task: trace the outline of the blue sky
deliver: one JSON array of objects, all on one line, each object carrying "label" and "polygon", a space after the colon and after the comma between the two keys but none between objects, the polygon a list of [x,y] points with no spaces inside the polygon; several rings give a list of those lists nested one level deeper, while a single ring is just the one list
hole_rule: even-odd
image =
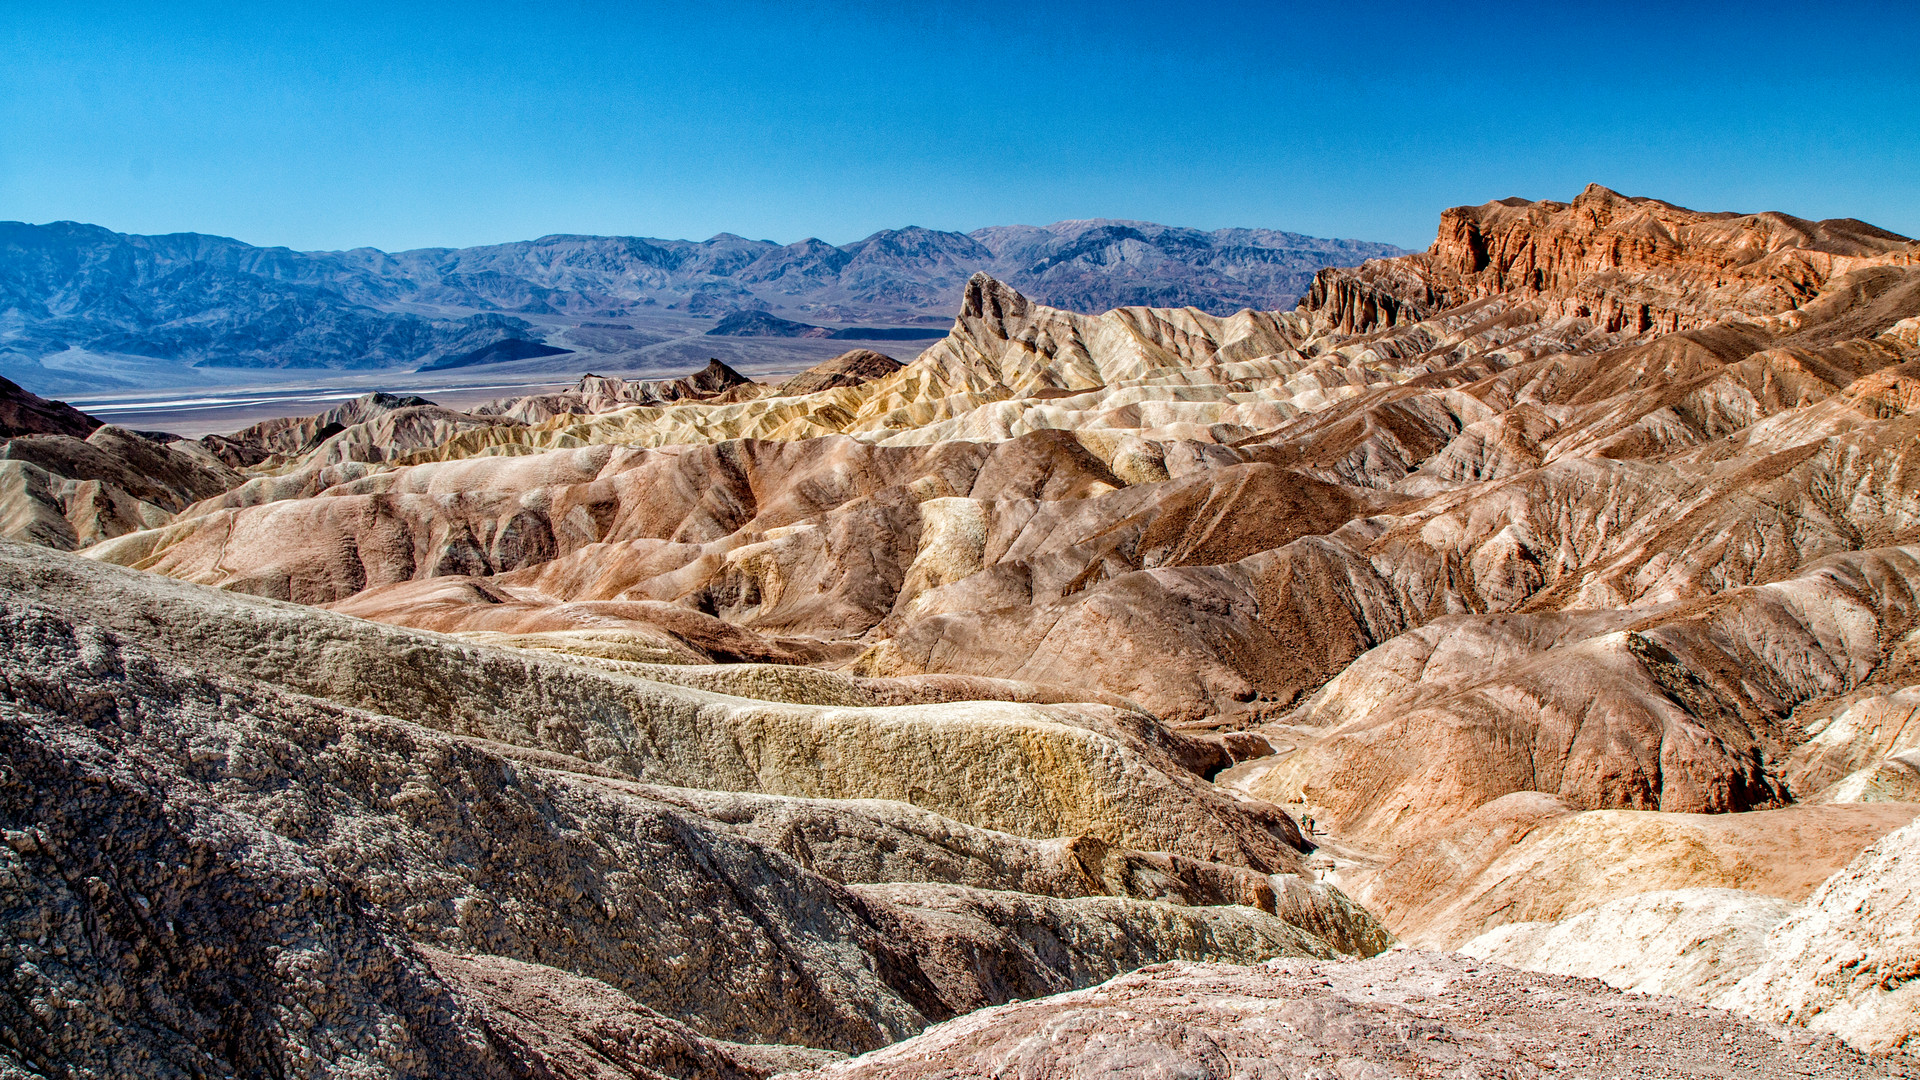
[{"label": "blue sky", "polygon": [[953,229],[1087,217],[1128,217],[1203,227],[1246,225],[1425,246],[1441,208],[1511,195],[1568,199],[1589,181],[1705,209],[1778,209],[1810,217],[1852,216],[1920,236],[1920,5],[1468,4],[963,3],[675,3],[85,4],[0,1],[0,219],[91,221],[128,232],[201,231],[302,248],[455,246],[578,231],[701,238],[723,230],[788,242],[812,235],[840,243],[906,223]]}]

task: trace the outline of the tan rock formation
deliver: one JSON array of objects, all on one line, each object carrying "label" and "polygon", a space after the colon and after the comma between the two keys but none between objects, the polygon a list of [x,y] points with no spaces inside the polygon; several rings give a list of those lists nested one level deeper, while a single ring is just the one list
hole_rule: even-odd
[{"label": "tan rock formation", "polygon": [[1364,656],[1328,685],[1311,717],[1334,722],[1331,728],[1267,775],[1253,790],[1277,801],[1310,803],[1341,832],[1363,837],[1417,835],[1445,828],[1462,813],[1511,792],[1550,792],[1581,808],[1619,807],[1694,812],[1736,811],[1779,805],[1788,794],[1762,764],[1785,761],[1799,733],[1786,722],[1796,704],[1853,689],[1878,667],[1886,645],[1909,632],[1920,582],[1920,549],[1903,548],[1835,556],[1786,581],[1726,591],[1706,605],[1595,615],[1436,621]]},{"label": "tan rock formation", "polygon": [[513,422],[446,409],[418,396],[401,397],[377,392],[363,395],[318,415],[265,421],[226,437],[220,444],[231,453],[252,452],[253,459],[244,463],[279,472],[290,466],[326,466],[348,461],[381,463],[419,449],[436,446],[466,429],[519,425]]},{"label": "tan rock formation", "polygon": [[1779,898],[1736,889],[1690,888],[1631,894],[1554,922],[1524,922],[1502,925],[1458,947],[1462,954],[1523,969],[1598,979],[1621,990],[1712,1001],[1758,969],[1767,960],[1766,935],[1796,909],[1793,903]]},{"label": "tan rock formation", "polygon": [[1494,928],[1512,923],[1553,922],[1623,896],[1677,889],[1736,889],[1791,901],[1804,899],[1867,846],[1920,815],[1920,805],[1896,803],[1847,806],[1793,806],[1777,810],[1727,814],[1680,814],[1616,810],[1569,812],[1565,804],[1539,793],[1517,793],[1484,805],[1446,832],[1402,848],[1383,865],[1340,872],[1336,878],[1401,937],[1421,947],[1455,947]]},{"label": "tan rock formation", "polygon": [[1908,825],[1882,837],[1797,905],[1745,890],[1703,889],[1643,893],[1608,902],[1559,921],[1508,924],[1461,946],[1467,954],[1538,971],[1595,977],[1621,989],[1678,995],[1776,1022],[1794,1023],[1835,1034],[1862,1050],[1882,1055],[1911,1047],[1920,1033],[1920,1012],[1913,1000],[1916,904],[1920,902],[1915,876],[1920,827]]},{"label": "tan rock formation", "polygon": [[614,412],[635,405],[654,405],[684,401],[729,402],[752,399],[766,389],[716,359],[700,371],[677,379],[633,380],[586,374],[568,391],[503,399],[482,405],[474,411],[477,415],[502,417],[534,425],[560,417]]},{"label": "tan rock formation", "polygon": [[165,525],[175,513],[240,484],[245,478],[200,444],[183,440],[163,441],[110,425],[97,426],[83,438],[65,434],[34,434],[9,438],[0,444],[0,537],[66,550]]},{"label": "tan rock formation", "polygon": [[1884,837],[1824,884],[1770,932],[1765,943],[1767,961],[1716,1001],[1771,1021],[1794,1023],[1837,1034],[1856,1046],[1878,1053],[1913,1047],[1920,1038],[1920,987],[1914,977],[1920,951],[1920,829],[1910,825]]}]

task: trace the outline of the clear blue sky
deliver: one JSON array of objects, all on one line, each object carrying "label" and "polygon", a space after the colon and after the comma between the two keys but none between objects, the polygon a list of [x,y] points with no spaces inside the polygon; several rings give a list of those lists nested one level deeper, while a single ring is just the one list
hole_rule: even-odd
[{"label": "clear blue sky", "polygon": [[1442,207],[1506,196],[1570,199],[1588,180],[1705,209],[1779,209],[1809,217],[1852,216],[1920,236],[1920,4],[1477,4],[1473,5],[1104,3],[638,3],[118,4],[0,1],[0,219],[89,221],[130,232],[207,231],[300,248],[458,246],[573,231],[701,238],[723,230],[789,242],[812,234],[837,243],[906,223],[953,229],[1087,217],[1128,217],[1204,227],[1248,225],[1425,246]]}]

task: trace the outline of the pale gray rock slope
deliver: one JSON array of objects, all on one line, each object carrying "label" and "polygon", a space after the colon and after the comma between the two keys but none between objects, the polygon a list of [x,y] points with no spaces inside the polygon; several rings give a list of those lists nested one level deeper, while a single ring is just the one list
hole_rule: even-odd
[{"label": "pale gray rock slope", "polygon": [[[1046,844],[893,803],[829,802],[656,788],[639,777],[754,789],[757,774],[697,730],[716,723],[750,759],[756,732],[830,709],[737,699],[167,581],[38,549],[0,545],[0,566],[0,962],[13,993],[0,998],[8,1064],[38,1075],[752,1076],[821,1060],[789,1045],[848,1053],[877,1047],[968,1009],[1085,986],[1139,965],[1174,959],[1249,961],[1276,955],[1333,957],[1332,946],[1283,917],[1333,919],[1350,941],[1378,933],[1377,924],[1321,900],[1218,907],[1103,894],[1099,879],[1029,894]],[[885,857],[827,856],[818,874],[768,842],[767,815],[789,820],[836,815],[923,845],[960,836],[975,865],[893,884]],[[1288,864],[1298,849],[1226,800],[1184,825],[1227,844],[1242,861]],[[966,724],[923,706],[867,710],[928,734]],[[1110,736],[1098,750],[1147,775],[1151,750]],[[1172,867],[1175,857],[1110,852],[1108,861]],[[1258,876],[1250,866],[1219,866],[1213,876]],[[952,809],[991,818],[991,802]]]},{"label": "pale gray rock slope", "polygon": [[1796,1023],[1840,1035],[1851,1043],[1876,1052],[1913,1047],[1920,1038],[1920,919],[1920,827],[1908,826],[1883,838],[1827,882],[1767,935],[1765,962],[1717,1001],[1769,1020]]},{"label": "pale gray rock slope", "polygon": [[1556,922],[1513,923],[1495,929],[1461,946],[1461,953],[1530,970],[1594,978],[1624,990],[1708,1000],[1729,989],[1760,966],[1766,958],[1766,935],[1796,908],[1789,901],[1741,890],[1704,888],[1647,892],[1623,897]]},{"label": "pale gray rock slope", "polygon": [[1920,958],[1920,826],[1909,825],[1883,836],[1798,904],[1745,890],[1696,888],[1629,895],[1552,922],[1523,922],[1499,927],[1461,946],[1464,954],[1532,970],[1597,978],[1621,989],[1681,996],[1780,1023],[1790,1023],[1837,1035],[1860,1049],[1879,1054],[1911,1050],[1920,1031],[1920,1005],[1915,980]]}]

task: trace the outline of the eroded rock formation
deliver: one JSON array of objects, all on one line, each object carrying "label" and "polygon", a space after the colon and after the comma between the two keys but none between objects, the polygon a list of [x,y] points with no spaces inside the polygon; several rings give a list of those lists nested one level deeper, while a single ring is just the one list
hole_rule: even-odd
[{"label": "eroded rock formation", "polygon": [[[321,801],[233,797],[192,752],[132,746],[157,773],[208,786],[210,804],[368,892],[363,909],[391,952],[510,1056],[560,1063],[603,1052],[576,1030],[530,1027],[531,1010],[600,1015],[633,1047],[703,1076],[819,1063],[799,1051],[730,1049],[732,1043],[863,1051],[969,1009],[1094,983],[1161,960],[1372,954],[1392,936],[1681,996],[1840,1034],[1901,1062],[1915,1012],[1897,938],[1853,958],[1850,943],[1902,917],[1915,812],[1920,812],[1920,490],[1904,458],[1920,434],[1920,246],[1858,222],[1701,213],[1590,187],[1570,204],[1510,201],[1449,211],[1429,252],[1323,273],[1297,311],[1124,308],[1096,316],[1039,305],[984,274],[969,281],[951,333],[908,363],[850,353],[775,388],[739,378],[722,364],[678,381],[588,379],[471,414],[381,396],[219,439],[162,442],[105,429],[13,438],[1,462],[56,461],[6,492],[9,533],[86,559],[8,548],[5,592],[63,650],[157,672],[129,700],[174,702],[189,681],[260,709],[321,709],[377,775],[414,778]],[[495,885],[484,855],[509,841],[468,835],[479,798],[563,807],[582,838],[547,876],[573,884],[550,896]],[[630,969],[627,921],[713,887],[710,866],[764,885],[791,906],[740,914],[743,936],[650,923]],[[991,1060],[1048,1076],[1083,1060],[1081,1044],[1032,1062],[999,1032],[1001,1019],[960,1021],[941,1068]],[[1502,982],[1411,957],[1354,974],[1353,993],[1405,994],[1408,979],[1458,980],[1463,998],[1564,984]],[[806,986],[789,1012],[739,986],[697,1000],[654,957],[733,963],[741,979]],[[691,863],[674,877],[596,891],[669,830]],[[387,863],[333,863],[317,839],[350,817]],[[1293,985],[1286,971],[1194,975],[1198,996]],[[93,515],[59,484],[110,482],[140,505]],[[1666,1003],[1675,1030],[1764,1038],[1722,1016]],[[18,691],[27,723],[59,726],[73,709],[53,689]],[[1077,1015],[1079,999],[1011,1007],[1005,1031]],[[1273,1051],[1224,1019],[1217,1045]],[[530,850],[573,842],[527,820]],[[1386,1067],[1398,1051],[1356,1044],[1350,1057]],[[274,783],[321,784],[277,763]]]},{"label": "eroded rock formation", "polygon": [[[310,1060],[339,1071],[516,1075],[532,1059],[595,1046],[594,1024],[623,1024],[647,1055],[704,1057],[715,1070],[739,1061],[725,1041],[858,1051],[975,1007],[1074,988],[1155,960],[1335,954],[1311,929],[1376,951],[1387,939],[1365,914],[1322,886],[1318,904],[1266,872],[1299,869],[1301,841],[1284,814],[1220,796],[1116,720],[1091,713],[776,705],[665,684],[524,652],[486,649],[5,545],[0,684],[10,963],[20,1000],[44,1003],[7,1020],[22,1062],[115,1071],[268,1070]],[[971,856],[913,866],[781,849],[764,816],[828,822],[846,844],[863,832]],[[960,819],[924,810],[939,769],[901,754],[945,746],[948,762],[969,762],[943,800]],[[543,995],[560,995],[578,1015],[575,1028],[535,1012]],[[1166,813],[1139,814],[1156,785]],[[544,1043],[516,1048],[537,1018]],[[921,804],[867,802],[892,790]],[[1084,836],[1064,847],[1023,837]],[[1160,842],[1130,844],[1144,825]]]}]

